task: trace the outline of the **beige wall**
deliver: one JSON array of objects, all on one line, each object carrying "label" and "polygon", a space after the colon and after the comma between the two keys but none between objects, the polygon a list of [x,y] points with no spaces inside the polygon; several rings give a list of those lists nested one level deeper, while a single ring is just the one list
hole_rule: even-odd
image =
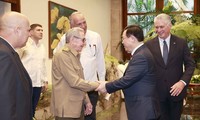
[{"label": "beige wall", "polygon": [[[103,43],[103,46],[105,49],[106,45],[110,42],[111,34],[111,24],[110,20],[111,10],[111,0],[52,0],[52,1],[60,4],[77,10],[82,12],[85,16],[87,21],[88,27],[88,29],[98,32],[101,35]],[[47,53],[48,51],[48,1],[50,0],[21,0],[21,13],[25,14],[29,19],[31,23],[39,23],[43,25],[44,30],[44,34],[43,41],[46,47]],[[46,55],[47,59],[48,78],[50,82],[51,80],[51,59],[48,58],[48,54]]]}]

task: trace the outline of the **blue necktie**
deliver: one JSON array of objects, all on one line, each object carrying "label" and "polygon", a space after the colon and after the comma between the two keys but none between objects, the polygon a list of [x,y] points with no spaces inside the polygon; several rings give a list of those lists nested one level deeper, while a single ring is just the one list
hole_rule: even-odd
[{"label": "blue necktie", "polygon": [[167,64],[168,54],[168,47],[166,41],[164,39],[163,44],[163,58],[165,65]]}]

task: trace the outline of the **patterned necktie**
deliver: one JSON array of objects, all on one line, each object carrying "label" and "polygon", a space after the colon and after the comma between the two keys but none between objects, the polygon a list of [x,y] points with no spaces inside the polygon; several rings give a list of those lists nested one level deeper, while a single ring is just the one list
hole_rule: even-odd
[{"label": "patterned necktie", "polygon": [[167,64],[168,54],[168,47],[166,41],[164,39],[163,44],[163,59],[165,63],[165,66]]}]

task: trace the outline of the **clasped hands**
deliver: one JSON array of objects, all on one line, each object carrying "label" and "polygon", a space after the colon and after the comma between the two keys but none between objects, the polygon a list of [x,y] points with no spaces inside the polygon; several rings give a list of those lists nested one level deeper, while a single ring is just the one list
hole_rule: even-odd
[{"label": "clasped hands", "polygon": [[107,82],[108,81],[97,81],[99,84],[99,86],[94,90],[99,92],[102,93],[107,93],[107,91],[105,85]]}]

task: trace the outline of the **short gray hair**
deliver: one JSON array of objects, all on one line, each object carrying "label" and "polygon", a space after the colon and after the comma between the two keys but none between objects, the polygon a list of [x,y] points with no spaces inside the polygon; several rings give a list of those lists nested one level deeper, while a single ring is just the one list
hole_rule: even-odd
[{"label": "short gray hair", "polygon": [[[75,27],[70,29],[66,32],[65,36],[66,42],[67,43],[69,43],[69,41],[72,37],[76,36],[74,37],[80,37],[81,39],[81,37],[80,33],[83,32],[84,34],[84,30],[82,28],[78,27]],[[84,39],[84,38],[83,37],[83,39]]]},{"label": "short gray hair", "polygon": [[72,25],[76,24],[74,22],[75,17],[78,16],[83,16],[81,17],[85,18],[83,14],[81,12],[77,11],[73,12],[69,17],[70,23]]},{"label": "short gray hair", "polygon": [[157,20],[161,20],[165,22],[166,23],[171,23],[171,17],[168,15],[164,13],[162,13],[158,15],[154,18],[154,24]]}]

